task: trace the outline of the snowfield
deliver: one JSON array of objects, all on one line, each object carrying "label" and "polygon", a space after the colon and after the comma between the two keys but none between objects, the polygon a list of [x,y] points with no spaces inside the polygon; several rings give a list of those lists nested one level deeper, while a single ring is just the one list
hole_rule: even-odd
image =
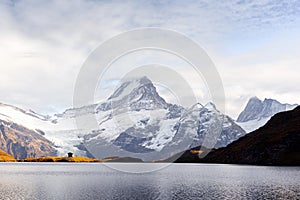
[{"label": "snowfield", "polygon": [[266,100],[263,102],[255,98],[250,100],[246,108],[241,114],[236,122],[228,116],[221,113],[213,103],[208,103],[204,106],[199,103],[197,103],[189,108],[184,108],[179,105],[169,104],[157,93],[156,89],[150,80],[146,76],[138,79],[128,80],[122,83],[108,99],[99,103],[85,106],[79,108],[67,109],[64,113],[55,115],[51,117],[40,115],[30,110],[26,110],[4,104],[0,104],[0,120],[11,121],[38,132],[42,131],[45,138],[52,142],[57,150],[59,155],[66,155],[67,152],[71,151],[78,155],[86,156],[87,152],[100,158],[111,156],[131,156],[143,159],[160,159],[189,148],[203,144],[210,148],[217,147],[215,148],[223,147],[243,136],[247,133],[265,124],[273,114],[278,112],[283,109],[292,109],[295,105],[281,105],[276,101]]}]

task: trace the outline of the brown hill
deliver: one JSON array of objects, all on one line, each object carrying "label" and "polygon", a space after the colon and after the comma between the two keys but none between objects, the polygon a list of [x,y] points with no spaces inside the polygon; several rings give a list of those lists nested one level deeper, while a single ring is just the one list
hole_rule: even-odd
[{"label": "brown hill", "polygon": [[1,149],[15,157],[17,159],[22,159],[32,157],[42,157],[52,155],[56,155],[56,151],[53,144],[42,136],[42,134],[37,131],[31,130],[27,128],[12,122],[0,120],[0,149]]},{"label": "brown hill", "polygon": [[300,106],[291,111],[279,113],[272,117],[266,125],[230,144],[227,147],[213,150],[203,159],[199,159],[197,154],[193,154],[188,151],[181,157],[175,161],[178,162],[194,162],[215,163],[238,164],[270,165],[293,165],[300,166],[300,160]]},{"label": "brown hill", "polygon": [[16,162],[15,158],[5,152],[1,150],[0,151],[0,162]]}]

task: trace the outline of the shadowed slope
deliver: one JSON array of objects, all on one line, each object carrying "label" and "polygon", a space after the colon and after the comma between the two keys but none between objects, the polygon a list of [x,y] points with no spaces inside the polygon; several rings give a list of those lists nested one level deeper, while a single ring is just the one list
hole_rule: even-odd
[{"label": "shadowed slope", "polygon": [[279,113],[272,117],[270,121],[266,125],[255,131],[235,141],[224,148],[216,149],[212,150],[205,158],[199,159],[197,154],[188,153],[179,158],[176,162],[193,162],[216,163],[239,164],[269,165],[291,165],[300,166],[300,148],[299,144],[300,140],[300,106],[291,111]]}]

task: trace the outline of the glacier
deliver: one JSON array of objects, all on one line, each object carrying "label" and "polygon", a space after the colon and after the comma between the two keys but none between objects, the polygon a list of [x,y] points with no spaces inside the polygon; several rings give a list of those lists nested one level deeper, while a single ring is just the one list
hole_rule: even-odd
[{"label": "glacier", "polygon": [[[197,102],[189,108],[185,108],[179,105],[167,103],[158,93],[151,80],[146,77],[142,77],[123,81],[116,89],[111,96],[101,102],[76,108],[67,109],[65,112],[50,117],[36,114],[32,111],[24,110],[4,104],[0,104],[0,119],[10,120],[36,131],[44,131],[44,137],[54,143],[59,155],[64,155],[71,150],[77,155],[81,155],[102,158],[114,156],[118,156],[122,157],[127,156],[138,158],[145,160],[157,160],[172,156],[177,153],[189,148],[201,145],[205,145],[210,148],[217,148],[224,147],[230,143],[247,134],[233,119],[217,110],[216,106],[212,103],[208,103],[204,106]],[[97,123],[95,127],[89,120],[91,118],[95,119]]]}]

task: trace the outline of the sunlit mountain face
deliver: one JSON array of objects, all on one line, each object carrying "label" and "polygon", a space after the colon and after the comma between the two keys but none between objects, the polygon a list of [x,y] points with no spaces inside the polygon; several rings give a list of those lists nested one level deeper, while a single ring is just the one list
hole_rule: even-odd
[{"label": "sunlit mountain face", "polygon": [[[6,120],[11,120],[35,131],[35,132],[42,131],[45,138],[52,142],[59,155],[64,155],[70,151],[74,152],[78,155],[86,155],[101,158],[113,156],[118,156],[122,157],[127,156],[139,158],[146,160],[153,160],[162,159],[182,151],[182,150],[203,144],[207,134],[216,134],[211,138],[213,146],[217,148],[223,147],[247,133],[233,121],[234,120],[218,111],[213,103],[209,103],[204,106],[198,103],[189,108],[185,108],[179,105],[167,103],[158,93],[151,80],[146,77],[142,77],[124,81],[107,100],[99,103],[85,106],[78,108],[69,109],[62,113],[47,117],[39,115],[33,112],[26,111],[7,105],[2,105],[2,118]],[[97,123],[97,127],[89,126],[89,121],[84,121],[90,117],[96,118]],[[79,121],[85,126],[77,127],[75,123]]]}]

